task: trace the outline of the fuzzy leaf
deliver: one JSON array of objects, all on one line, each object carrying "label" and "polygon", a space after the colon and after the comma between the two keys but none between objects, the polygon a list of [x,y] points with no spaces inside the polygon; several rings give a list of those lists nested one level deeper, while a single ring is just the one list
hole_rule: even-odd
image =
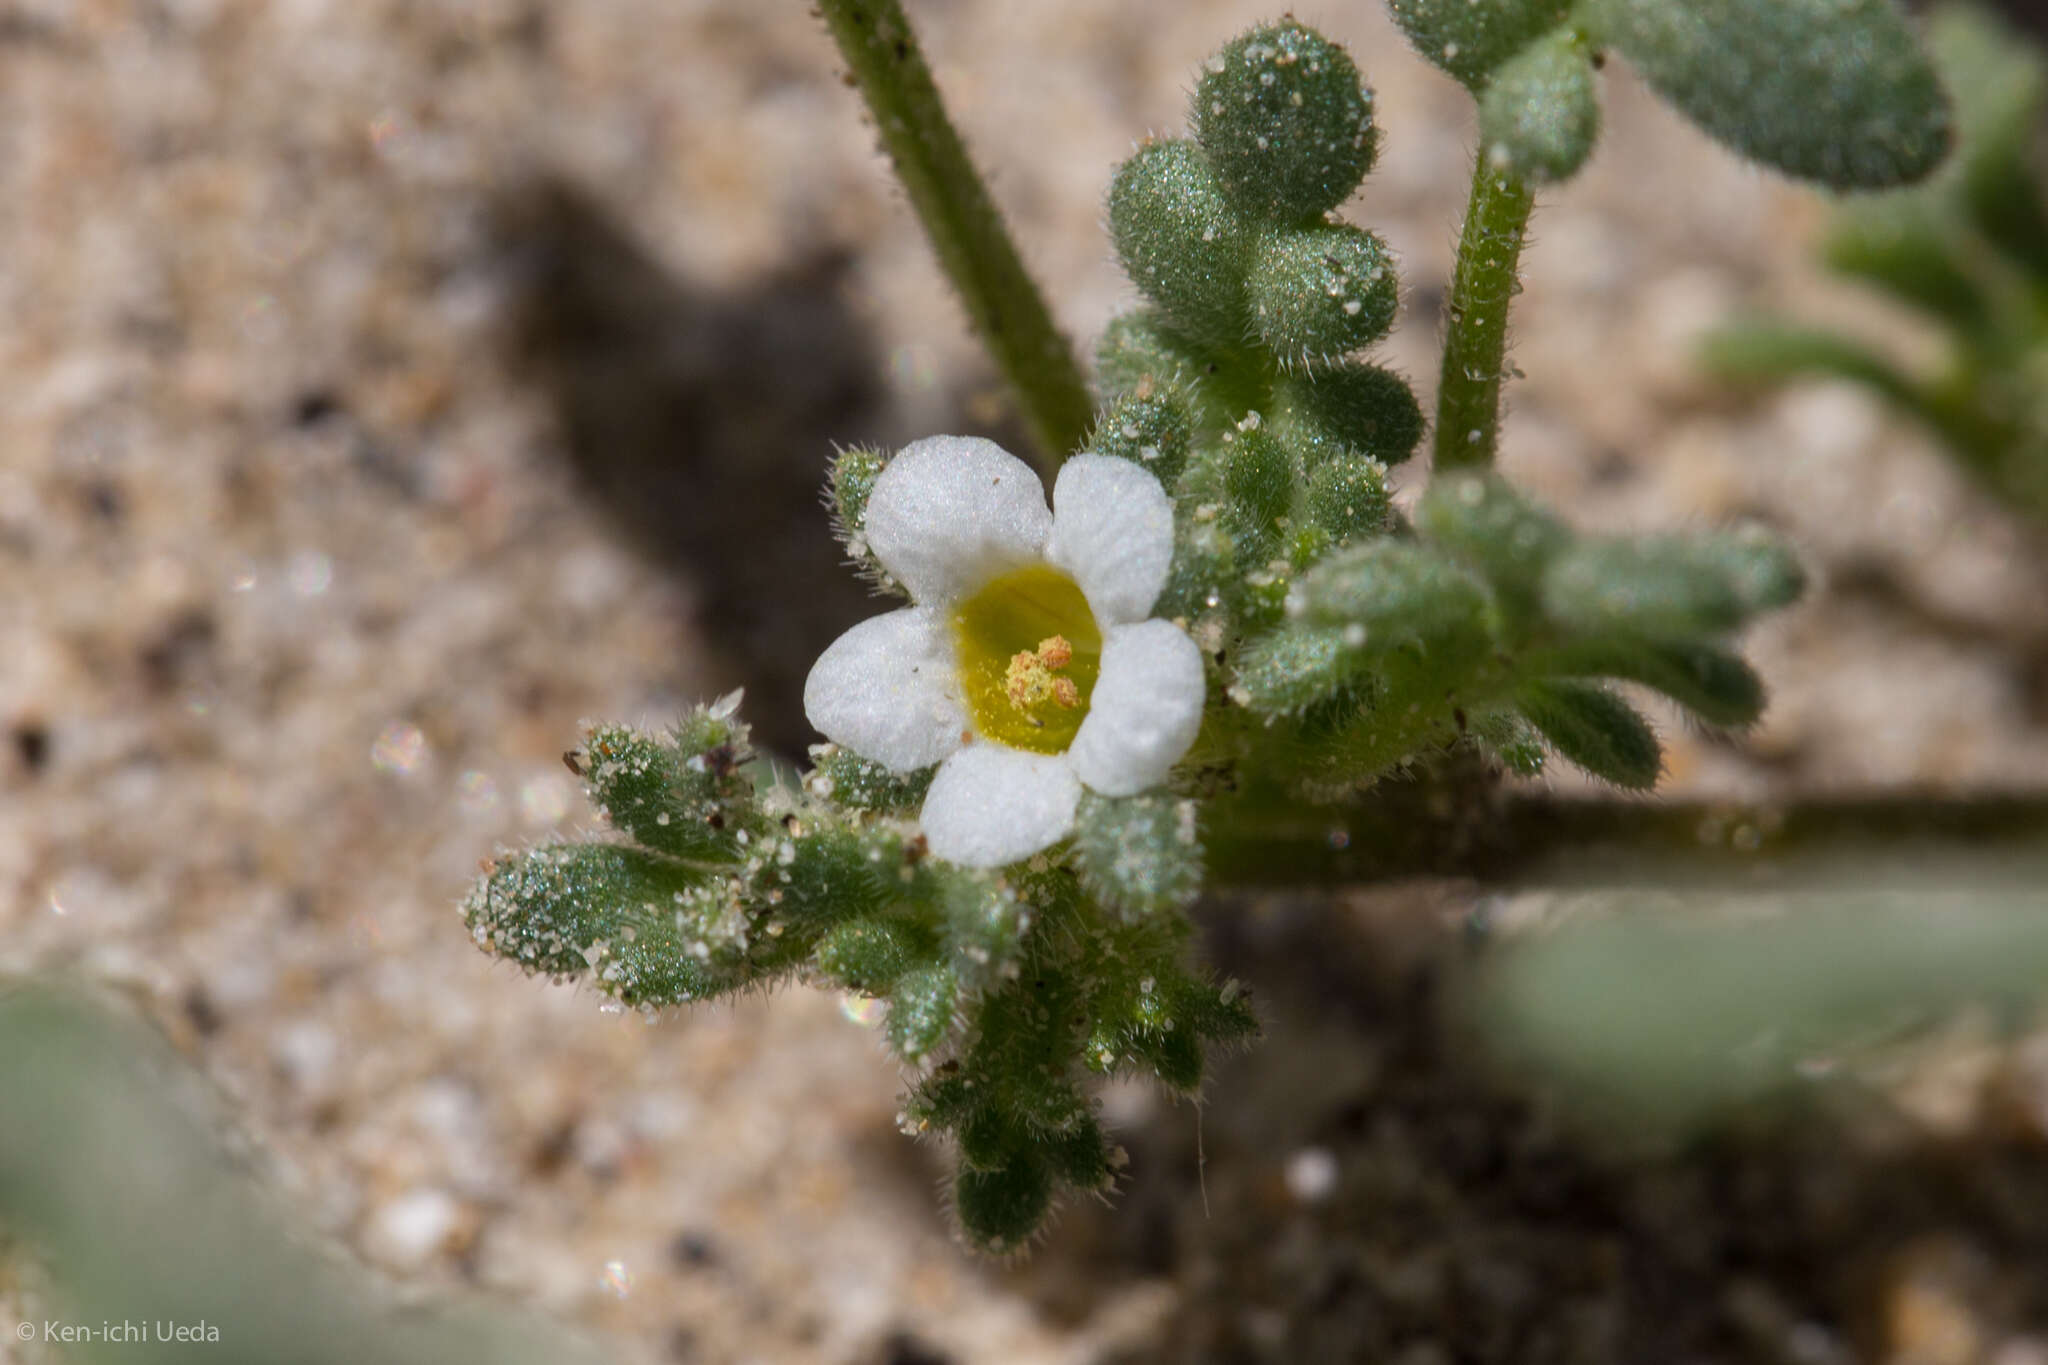
[{"label": "fuzzy leaf", "polygon": [[953,1188],[953,1204],[967,1240],[978,1250],[995,1255],[1009,1255],[1021,1249],[1042,1226],[1052,1207],[1054,1177],[1044,1161],[1021,1152],[1006,1166],[991,1170],[960,1169]]},{"label": "fuzzy leaf", "polygon": [[1619,48],[1654,87],[1709,134],[1740,153],[1794,176],[1842,189],[1881,189],[1918,180],[1933,170],[1950,148],[1949,104],[1931,64],[1893,0],[1585,0],[1581,11],[1599,38]]},{"label": "fuzzy leaf", "polygon": [[835,744],[815,745],[811,750],[814,766],[806,784],[811,793],[853,811],[888,813],[912,812],[921,805],[937,767],[900,774]]},{"label": "fuzzy leaf", "polygon": [[828,476],[828,502],[835,536],[840,540],[860,575],[881,591],[902,594],[903,589],[873,555],[867,545],[864,533],[865,510],[876,480],[890,458],[888,452],[870,447],[855,447],[838,452]]},{"label": "fuzzy leaf", "polygon": [[1482,711],[1470,717],[1471,732],[1479,741],[1509,772],[1521,777],[1532,777],[1542,774],[1548,752],[1541,735],[1520,714],[1510,711]]},{"label": "fuzzy leaf", "polygon": [[1016,958],[1023,937],[1031,922],[1031,911],[1010,888],[989,879],[949,869],[942,897],[943,931],[951,947],[953,972],[964,986],[977,987],[998,978]]},{"label": "fuzzy leaf", "polygon": [[826,934],[818,944],[813,958],[818,969],[850,990],[870,995],[886,995],[904,974],[930,957],[935,945],[931,935],[908,923],[876,918],[865,918],[843,923]]},{"label": "fuzzy leaf", "polygon": [[1685,543],[1698,564],[1723,575],[1738,599],[1746,616],[1791,605],[1803,594],[1806,582],[1804,569],[1790,547],[1759,525],[1749,524],[1732,531],[1692,538]]},{"label": "fuzzy leaf", "polygon": [[882,830],[864,834],[827,825],[788,840],[786,855],[772,859],[756,873],[756,888],[774,896],[777,916],[810,932],[855,916],[872,914],[903,894],[904,884],[897,873],[907,862],[899,839]]},{"label": "fuzzy leaf", "polygon": [[704,871],[643,850],[608,844],[557,844],[498,861],[472,891],[464,906],[465,919],[478,945],[533,972],[560,978],[591,976],[596,985],[629,1004],[659,1006],[704,999],[735,987],[742,978],[715,967],[686,940],[679,908],[698,905],[705,886]]},{"label": "fuzzy leaf", "polygon": [[1267,716],[1294,715],[1336,694],[1358,678],[1371,662],[1370,656],[1346,647],[1341,628],[1290,624],[1251,642],[1237,652],[1231,695],[1254,712]]},{"label": "fuzzy leaf", "polygon": [[1122,1152],[1110,1144],[1100,1124],[1092,1114],[1085,1114],[1066,1129],[1048,1133],[1039,1139],[1038,1148],[1056,1178],[1062,1183],[1083,1191],[1102,1192],[1112,1189],[1124,1160]]},{"label": "fuzzy leaf", "polygon": [[942,965],[913,969],[896,980],[890,995],[886,1029],[891,1048],[906,1062],[917,1063],[932,1053],[951,1031],[959,986],[953,970]]},{"label": "fuzzy leaf", "polygon": [[1528,618],[1536,612],[1542,576],[1550,561],[1571,542],[1571,534],[1562,524],[1527,500],[1496,475],[1480,472],[1454,472],[1436,477],[1418,508],[1418,523],[1429,538],[1480,570],[1517,618]]},{"label": "fuzzy leaf", "polygon": [[1761,679],[1738,655],[1713,645],[1699,642],[1601,639],[1580,642],[1526,659],[1526,666],[1536,673],[1564,677],[1607,677],[1639,683],[1667,696],[1708,724],[1732,728],[1752,725],[1762,714],[1767,695]]},{"label": "fuzzy leaf", "polygon": [[758,822],[752,810],[752,783],[742,767],[750,756],[744,727],[699,708],[669,736],[658,739],[623,726],[601,726],[590,731],[578,758],[593,800],[611,823],[648,848],[686,861],[730,862],[737,858],[739,833]]},{"label": "fuzzy leaf", "polygon": [[1561,755],[1589,773],[1629,790],[1649,790],[1655,785],[1662,768],[1661,748],[1647,721],[1618,695],[1601,687],[1564,681],[1531,681],[1518,688],[1515,701],[1523,715]]},{"label": "fuzzy leaf", "polygon": [[1574,631],[1590,635],[1615,633],[1673,638],[1727,632],[1742,623],[1746,606],[1730,578],[1712,558],[1698,553],[1696,547],[1682,540],[1589,538],[1564,550],[1547,568],[1541,584],[1545,615]]},{"label": "fuzzy leaf", "polygon": [[1113,393],[1128,393],[1151,386],[1192,389],[1209,368],[1209,361],[1195,342],[1177,332],[1164,313],[1154,309],[1142,309],[1112,318],[1098,341],[1096,353],[1097,370],[1104,388]]},{"label": "fuzzy leaf", "polygon": [[1235,207],[1248,217],[1276,224],[1297,224],[1338,206],[1360,183],[1373,163],[1377,143],[1372,94],[1343,48],[1290,18],[1253,29],[1229,43],[1205,65],[1191,100],[1191,124],[1223,190]]},{"label": "fuzzy leaf", "polygon": [[1299,582],[1289,604],[1304,624],[1348,632],[1353,648],[1381,654],[1419,644],[1426,652],[1453,638],[1484,638],[1488,593],[1463,568],[1430,549],[1410,543],[1377,541],[1342,551],[1325,560]]}]

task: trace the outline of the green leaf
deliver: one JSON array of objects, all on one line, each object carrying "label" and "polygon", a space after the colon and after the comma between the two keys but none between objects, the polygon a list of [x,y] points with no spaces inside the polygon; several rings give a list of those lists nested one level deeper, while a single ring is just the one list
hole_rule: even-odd
[{"label": "green leaf", "polygon": [[1725,632],[1742,623],[1746,604],[1717,561],[1683,540],[1658,539],[1587,538],[1565,550],[1548,567],[1541,582],[1545,615],[1574,631],[1592,635],[1615,633],[1673,638]]},{"label": "green leaf", "polygon": [[1993,303],[1966,263],[1966,251],[1952,209],[1936,200],[1917,194],[1879,197],[1851,204],[1831,222],[1823,247],[1823,259],[1837,272],[1869,281],[1942,322],[1971,332],[1983,328],[1994,314]]},{"label": "green leaf", "polygon": [[1306,505],[1312,520],[1340,545],[1384,534],[1392,505],[1387,488],[1385,466],[1370,458],[1341,454],[1320,464],[1310,474]]},{"label": "green leaf", "polygon": [[1594,67],[1583,38],[1567,29],[1558,29],[1534,42],[1496,70],[1479,99],[1481,153],[1493,169],[1508,171],[1533,184],[1554,183],[1573,176],[1590,154],[1599,132],[1600,112]]},{"label": "green leaf", "polygon": [[1303,577],[1289,603],[1303,625],[1332,628],[1355,649],[1380,655],[1417,645],[1430,653],[1451,640],[1484,639],[1489,598],[1485,589],[1459,565],[1427,547],[1384,539],[1337,552]]},{"label": "green leaf", "polygon": [[1010,1255],[1021,1249],[1045,1222],[1053,1201],[1053,1175],[1045,1162],[1034,1155],[1019,1153],[1005,1166],[990,1170],[960,1169],[953,1187],[953,1204],[967,1240],[977,1250],[994,1255]]},{"label": "green leaf", "polygon": [[1640,683],[1674,700],[1709,725],[1744,728],[1760,718],[1767,699],[1763,682],[1743,659],[1727,650],[1700,642],[1605,639],[1579,642],[1525,658],[1525,666],[1535,673],[1565,677],[1607,677]]},{"label": "green leaf", "polygon": [[1421,55],[1477,92],[1485,85],[1489,75],[1539,36],[1566,20],[1572,8],[1568,0],[1387,0],[1392,15]]},{"label": "green leaf", "polygon": [[1247,644],[1236,656],[1231,696],[1253,711],[1263,716],[1293,715],[1330,697],[1354,681],[1370,662],[1370,658],[1345,647],[1343,632],[1335,627],[1311,627],[1291,624]]},{"label": "green leaf", "polygon": [[1096,353],[1097,370],[1104,389],[1113,393],[1130,393],[1151,387],[1193,390],[1212,364],[1199,345],[1176,331],[1163,312],[1148,307],[1112,318],[1098,341]]},{"label": "green leaf", "polygon": [[1426,427],[1424,416],[1411,388],[1399,375],[1375,366],[1352,363],[1303,374],[1281,376],[1274,383],[1276,433],[1299,449],[1305,462],[1311,465],[1338,452],[1355,452],[1392,467],[1410,458]]},{"label": "green leaf", "polygon": [[833,461],[828,480],[828,501],[835,537],[841,542],[860,575],[881,591],[908,596],[902,587],[871,553],[864,537],[865,508],[876,481],[890,458],[888,452],[868,447],[856,447],[840,451]]},{"label": "green leaf", "polygon": [[1187,459],[1193,431],[1193,415],[1187,403],[1166,385],[1142,383],[1120,396],[1101,417],[1086,449],[1098,454],[1127,459],[1152,473],[1171,491]]},{"label": "green leaf", "polygon": [[741,768],[751,756],[744,726],[699,707],[668,736],[659,739],[623,726],[600,726],[590,731],[580,754],[571,756],[587,779],[589,794],[609,821],[645,847],[688,861],[733,862],[740,855],[740,834],[758,823],[751,780]]},{"label": "green leaf", "polygon": [[1734,324],[1708,334],[1701,347],[1701,363],[1724,380],[1775,385],[1805,377],[1842,378],[1862,383],[1896,401],[1919,409],[1923,401],[1914,383],[1882,357],[1861,344],[1824,331],[1759,320]]},{"label": "green leaf", "polygon": [[1546,568],[1542,581],[1543,610],[1554,621],[1584,635],[1615,634],[1673,639],[1727,632],[1759,612],[1787,605],[1803,590],[1803,572],[1790,550],[1759,527],[1692,537],[1586,538],[1560,553]]},{"label": "green leaf", "polygon": [[914,1064],[929,1056],[952,1031],[959,987],[954,972],[947,966],[930,966],[911,970],[897,980],[890,994],[886,1030],[891,1047],[899,1057]]},{"label": "green leaf", "polygon": [[1379,237],[1349,224],[1326,224],[1310,228],[1272,232],[1259,241],[1249,279],[1249,305],[1258,335],[1284,365],[1313,370],[1330,366],[1345,355],[1382,339],[1391,328],[1398,306],[1398,279],[1391,254]]},{"label": "green leaf", "polygon": [[2048,53],[1983,6],[1957,2],[1943,6],[1931,22],[1929,38],[1936,62],[1956,99],[1963,198],[1981,232],[2038,278],[2048,280],[2048,193],[2044,193],[2042,169],[2034,153],[2043,107],[2048,104]]},{"label": "green leaf", "polygon": [[826,744],[812,747],[811,754],[815,765],[805,784],[813,794],[854,812],[905,813],[920,807],[937,766],[900,774],[839,746]]},{"label": "green leaf", "polygon": [[1541,580],[1550,560],[1571,543],[1571,534],[1563,524],[1531,503],[1495,474],[1478,471],[1438,472],[1418,508],[1418,524],[1430,541],[1444,547],[1483,573],[1504,605],[1511,609],[1517,626],[1527,627],[1537,610]]},{"label": "green leaf", "polygon": [[1096,898],[1130,916],[1143,916],[1186,906],[1201,889],[1202,855],[1195,802],[1163,795],[1110,798],[1091,793],[1085,796],[1077,817],[1074,848],[1076,864],[1084,885]]},{"label": "green leaf", "polygon": [[1701,566],[1723,575],[1738,599],[1746,616],[1791,605],[1805,592],[1805,570],[1789,546],[1760,525],[1752,523],[1731,531],[1690,538],[1682,543]]},{"label": "green leaf", "polygon": [[791,924],[811,931],[853,917],[873,913],[903,894],[904,884],[897,872],[909,864],[899,838],[885,830],[860,832],[824,824],[787,840],[787,853],[765,862],[755,873],[755,889],[772,898],[776,916]]},{"label": "green leaf", "polygon": [[1355,190],[1372,166],[1377,144],[1372,95],[1343,48],[1290,18],[1253,29],[1231,42],[1206,63],[1191,99],[1191,124],[1225,194],[1243,215],[1270,223],[1297,224],[1336,207]]},{"label": "green leaf", "polygon": [[1890,0],[1585,0],[1580,11],[1598,39],[1618,47],[1656,89],[1709,134],[1734,150],[1794,176],[1842,189],[1879,189],[1919,180],[1939,165],[1951,143],[1951,117],[1942,85],[1902,14]]},{"label": "green leaf", "polygon": [[643,850],[611,844],[556,844],[498,861],[472,890],[464,905],[465,920],[479,946],[530,971],[564,979],[587,976],[601,989],[630,1005],[660,1006],[705,999],[735,987],[743,980],[725,949],[693,935],[704,886],[704,871]]},{"label": "green leaf", "polygon": [[1514,711],[1480,711],[1470,717],[1471,732],[1479,741],[1509,772],[1521,777],[1535,777],[1543,772],[1548,751],[1540,733]]},{"label": "green leaf", "polygon": [[1167,314],[1176,328],[1203,344],[1225,347],[1241,344],[1246,334],[1245,272],[1250,239],[1245,225],[1228,203],[1201,149],[1188,140],[1171,139],[1149,142],[1117,170],[1108,194],[1108,219],[1115,250],[1132,282]]},{"label": "green leaf", "polygon": [[1521,713],[1561,755],[1591,774],[1626,789],[1647,791],[1654,786],[1662,770],[1661,748],[1647,721],[1616,694],[1597,686],[1565,681],[1530,681],[1517,688],[1515,700]]},{"label": "green leaf", "polygon": [[897,981],[915,966],[929,959],[936,945],[932,936],[913,924],[878,918],[863,918],[844,923],[828,932],[818,944],[813,958],[818,969],[850,990],[870,995],[888,995]]},{"label": "green leaf", "polygon": [[1125,1158],[1120,1150],[1111,1145],[1093,1114],[1085,1114],[1066,1128],[1046,1134],[1039,1139],[1038,1149],[1059,1181],[1082,1191],[1103,1192],[1112,1189]]},{"label": "green leaf", "polygon": [[942,931],[951,950],[953,972],[964,987],[978,988],[1000,978],[1016,959],[1023,937],[1030,925],[1031,911],[1011,888],[987,877],[948,867],[936,874],[944,878],[941,894]]},{"label": "green leaf", "polygon": [[1298,715],[1358,684],[1399,656],[1402,675],[1427,674],[1447,687],[1492,646],[1487,626],[1490,596],[1463,568],[1426,547],[1382,538],[1335,552],[1301,578],[1289,598],[1290,622],[1239,650],[1232,679],[1232,695],[1251,710],[1266,716]]},{"label": "green leaf", "polygon": [[1291,512],[1297,483],[1294,461],[1281,442],[1260,426],[1247,424],[1229,435],[1222,452],[1224,505],[1223,519],[1236,542],[1241,560],[1254,565],[1272,557],[1278,544],[1281,520]]}]

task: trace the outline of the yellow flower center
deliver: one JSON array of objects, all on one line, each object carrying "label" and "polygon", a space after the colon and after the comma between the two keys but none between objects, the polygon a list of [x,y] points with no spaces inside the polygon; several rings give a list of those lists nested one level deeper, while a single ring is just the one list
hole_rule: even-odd
[{"label": "yellow flower center", "polygon": [[953,622],[960,686],[976,731],[982,736],[1019,749],[1051,754],[1067,750],[1083,721],[1099,668],[1102,635],[1078,585],[1064,572],[1043,564],[1015,570],[992,580],[956,607]]}]

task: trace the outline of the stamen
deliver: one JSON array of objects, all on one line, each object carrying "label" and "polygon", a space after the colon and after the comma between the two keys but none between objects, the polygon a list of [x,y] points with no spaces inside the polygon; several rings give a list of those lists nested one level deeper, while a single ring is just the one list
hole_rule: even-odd
[{"label": "stamen", "polygon": [[1079,688],[1074,679],[1055,676],[1073,661],[1074,651],[1071,643],[1061,634],[1040,640],[1036,650],[1018,652],[1011,657],[1005,679],[1005,692],[1013,707],[1025,713],[1033,725],[1043,724],[1027,713],[1049,702],[1065,709],[1076,709],[1082,704]]}]

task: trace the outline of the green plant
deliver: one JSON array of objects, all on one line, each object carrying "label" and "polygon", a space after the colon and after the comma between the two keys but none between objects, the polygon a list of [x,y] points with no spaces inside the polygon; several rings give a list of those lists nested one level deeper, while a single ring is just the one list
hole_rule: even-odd
[{"label": "green plant", "polygon": [[805,706],[830,743],[798,781],[753,758],[732,701],[694,711],[663,737],[598,726],[575,756],[614,835],[499,859],[464,907],[479,946],[542,974],[579,980],[650,1011],[793,977],[885,1000],[888,1044],[914,1071],[903,1126],[948,1134],[960,1155],[951,1198],[972,1245],[1009,1253],[1039,1230],[1062,1189],[1106,1190],[1123,1163],[1086,1094],[1090,1073],[1139,1074],[1192,1095],[1209,1049],[1249,1041],[1257,1023],[1243,990],[1190,964],[1185,908],[1204,884],[1204,841],[1229,845],[1236,875],[1255,875],[1258,838],[1312,806],[1381,798],[1396,783],[1467,803],[1502,769],[1532,773],[1553,753],[1630,791],[1653,787],[1662,762],[1652,727],[1610,684],[1644,684],[1712,726],[1746,726],[1762,711],[1764,686],[1729,643],[1746,622],[1799,594],[1797,560],[1754,527],[1687,537],[1606,537],[1577,532],[1492,473],[1509,302],[1534,189],[1577,170],[1598,130],[1591,71],[1612,44],[1717,136],[1781,169],[1838,184],[1892,183],[1925,172],[1946,146],[1946,104],[1899,16],[1885,3],[1396,2],[1396,17],[1480,102],[1483,135],[1449,311],[1433,480],[1412,510],[1394,503],[1386,473],[1420,445],[1425,418],[1403,379],[1358,357],[1393,325],[1397,263],[1374,234],[1332,215],[1371,171],[1378,135],[1373,96],[1344,50],[1291,18],[1244,33],[1203,66],[1191,97],[1191,137],[1151,140],[1117,171],[1107,198],[1112,242],[1147,304],[1110,325],[1096,352],[1103,404],[1085,441],[1075,439],[1061,345],[988,207],[895,4],[826,0],[823,10],[939,253],[1040,435],[1053,507],[1026,466],[987,441],[949,436],[837,458],[830,491],[849,556],[879,588],[909,601],[843,636],[812,671]]},{"label": "green plant", "polygon": [[1855,339],[1771,319],[1748,320],[1710,336],[1704,351],[1708,366],[1729,380],[1775,385],[1810,376],[1845,378],[1868,386],[1938,436],[1957,463],[1986,489],[2041,525],[2048,525],[2048,184],[2040,158],[2044,106],[2048,106],[2048,55],[1990,13],[1969,5],[1953,5],[1934,16],[1929,35],[1935,59],[1957,97],[1958,154],[1941,172],[1912,190],[1847,203],[1837,212],[1821,248],[1825,263],[1844,276],[1880,289],[1941,329],[1946,345],[1937,363],[1918,369],[1902,366]]}]

